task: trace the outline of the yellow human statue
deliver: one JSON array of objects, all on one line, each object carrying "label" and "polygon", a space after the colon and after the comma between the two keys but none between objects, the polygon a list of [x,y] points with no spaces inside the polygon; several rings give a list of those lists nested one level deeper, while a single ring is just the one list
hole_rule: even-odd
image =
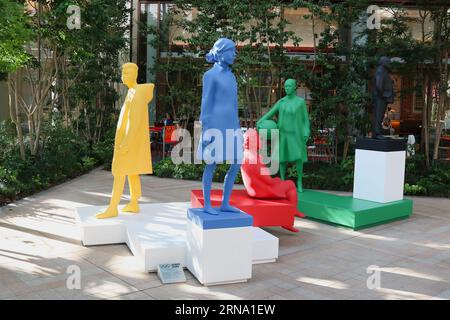
[{"label": "yellow human statue", "polygon": [[96,215],[96,218],[101,219],[114,217],[118,216],[118,207],[123,191],[126,178],[127,176],[130,189],[130,202],[121,210],[125,212],[136,213],[140,211],[138,200],[141,195],[141,186],[139,174],[148,174],[152,173],[152,167],[150,147],[148,113],[148,103],[152,100],[153,96],[154,84],[150,83],[142,84],[137,84],[138,66],[133,63],[125,63],[122,67],[122,81],[128,88],[128,92],[124,103],[121,110],[116,130],[115,139],[114,152],[112,164],[112,173],[114,177],[112,196],[108,208],[103,212]]}]

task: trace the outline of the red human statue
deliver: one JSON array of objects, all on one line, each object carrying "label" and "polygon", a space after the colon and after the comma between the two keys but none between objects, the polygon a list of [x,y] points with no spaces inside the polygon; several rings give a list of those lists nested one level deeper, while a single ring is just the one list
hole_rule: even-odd
[{"label": "red human statue", "polygon": [[[253,198],[266,199],[286,199],[296,207],[298,202],[297,194],[297,190],[294,182],[289,180],[282,180],[278,177],[272,178],[269,170],[263,162],[262,157],[258,152],[260,149],[260,139],[258,133],[255,129],[248,129],[244,136],[244,155],[243,162],[241,166],[241,172],[243,181],[248,195]],[[304,217],[304,215],[297,211],[296,215],[300,217]],[[256,148],[252,146],[256,144]]]}]

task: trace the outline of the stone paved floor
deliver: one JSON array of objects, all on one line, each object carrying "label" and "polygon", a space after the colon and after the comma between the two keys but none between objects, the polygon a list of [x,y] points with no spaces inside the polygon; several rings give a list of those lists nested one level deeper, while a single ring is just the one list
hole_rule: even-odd
[{"label": "stone paved floor", "polygon": [[[80,242],[75,224],[73,207],[85,205],[102,205],[108,202],[113,177],[108,172],[97,169],[88,174],[7,206],[0,208],[0,299],[354,299],[450,299],[450,200],[435,198],[414,198],[414,214],[408,219],[359,231],[338,228],[308,220],[296,218],[295,226],[302,231],[296,234],[278,228],[265,228],[280,239],[280,257],[276,263],[253,265],[253,278],[248,283],[208,287],[204,287],[186,270],[187,282],[180,284],[162,285],[155,273],[142,273],[126,245],[115,245],[83,247]],[[192,188],[201,188],[198,182],[167,179],[145,176],[143,180],[143,202],[189,201],[189,193]],[[67,267],[77,265],[81,271],[81,290],[67,290]],[[367,289],[367,268],[373,265],[378,266],[380,271],[380,289]]]}]

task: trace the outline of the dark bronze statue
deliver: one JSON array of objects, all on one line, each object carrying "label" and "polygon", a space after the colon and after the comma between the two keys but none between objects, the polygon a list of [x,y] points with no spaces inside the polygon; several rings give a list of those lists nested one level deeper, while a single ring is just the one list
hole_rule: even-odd
[{"label": "dark bronze statue", "polygon": [[381,125],[386,111],[387,105],[393,103],[395,95],[393,87],[393,81],[389,74],[390,68],[390,57],[382,56],[379,60],[378,66],[375,73],[374,84],[373,96],[374,100],[374,113],[372,125],[372,137],[376,139],[387,139],[382,133]]}]

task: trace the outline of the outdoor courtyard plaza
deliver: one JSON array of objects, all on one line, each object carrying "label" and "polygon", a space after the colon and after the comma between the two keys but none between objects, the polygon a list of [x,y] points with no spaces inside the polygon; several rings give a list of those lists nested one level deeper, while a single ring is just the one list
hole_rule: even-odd
[{"label": "outdoor courtyard plaza", "polygon": [[[94,205],[106,205],[109,201],[113,176],[110,172],[98,169],[87,174],[6,206],[0,208],[0,299],[450,299],[450,200],[445,198],[413,197],[414,211],[410,218],[357,231],[329,225],[306,219],[296,218],[295,225],[301,232],[293,233],[281,228],[263,228],[279,239],[279,259],[273,263],[253,265],[252,277],[248,282],[207,287],[200,284],[189,271],[185,270],[187,281],[179,284],[163,285],[155,273],[143,272],[136,259],[125,244],[83,247],[75,219],[75,207]],[[142,176],[143,196],[140,203],[189,202],[191,190],[201,188],[201,182]],[[79,266],[81,273],[81,288],[72,290],[67,289],[68,266]],[[369,266],[378,266],[380,271],[380,288],[367,288],[367,279],[374,274],[366,272]],[[129,195],[127,187],[124,194]],[[234,188],[243,188],[242,184]]]}]

